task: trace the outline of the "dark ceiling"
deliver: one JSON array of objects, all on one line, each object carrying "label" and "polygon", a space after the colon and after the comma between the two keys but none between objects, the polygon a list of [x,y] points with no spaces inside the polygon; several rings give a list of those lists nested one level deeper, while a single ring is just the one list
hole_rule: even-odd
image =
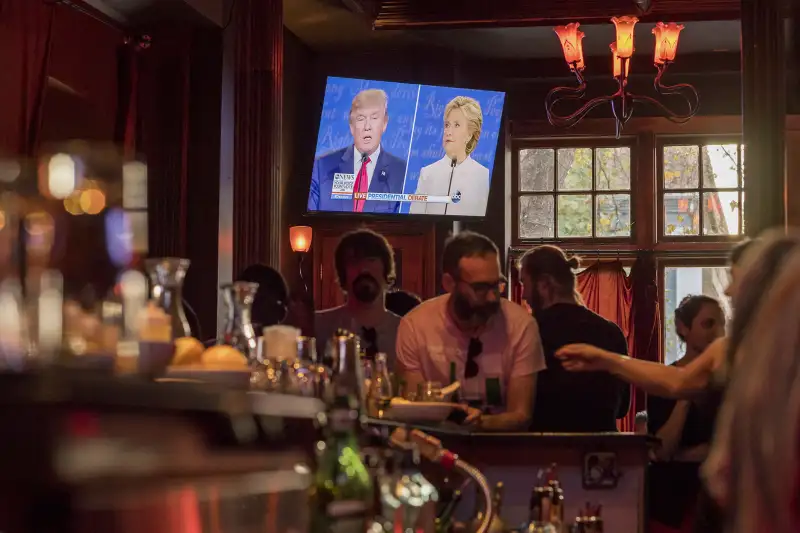
[{"label": "dark ceiling", "polygon": [[[343,2],[332,0],[284,0],[285,26],[310,47],[318,52],[356,50],[364,48],[385,47],[398,48],[417,45],[434,45],[476,56],[503,58],[536,58],[559,57],[561,53],[560,44],[550,26],[496,28],[372,30],[372,20],[366,16],[355,13],[345,7]],[[688,54],[720,51],[733,52],[739,50],[739,22],[735,21],[707,21],[687,22],[681,37],[679,53]],[[584,51],[587,56],[608,56],[608,45],[614,40],[614,26],[610,23],[582,25],[581,29],[585,32]],[[653,54],[652,24],[640,23],[636,29],[637,54]]]},{"label": "dark ceiling", "polygon": [[[412,26],[401,29],[374,30],[374,13],[357,12],[365,0],[284,0],[284,17],[286,27],[316,52],[335,52],[383,49],[396,50],[411,47],[434,46],[478,57],[519,59],[528,58],[555,58],[561,55],[560,45],[550,25],[498,28],[431,29]],[[222,26],[228,15],[231,0],[83,0],[111,17],[136,23],[167,17],[197,17]],[[690,54],[714,52],[734,52],[739,50],[739,22],[734,20],[686,22],[686,29],[682,32],[679,54]],[[614,26],[610,23],[582,24],[581,29],[585,32],[584,49],[588,57],[597,56],[608,57],[608,46],[614,39]],[[640,23],[637,27],[637,55],[649,55],[653,52],[652,23]],[[696,0],[703,2],[728,0]]]}]

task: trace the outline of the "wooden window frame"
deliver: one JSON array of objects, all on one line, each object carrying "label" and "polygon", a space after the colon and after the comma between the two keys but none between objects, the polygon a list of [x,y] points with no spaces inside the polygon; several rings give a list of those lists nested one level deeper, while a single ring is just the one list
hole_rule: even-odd
[{"label": "wooden window frame", "polygon": [[668,320],[674,320],[672,316],[666,316],[666,300],[665,296],[666,286],[665,280],[666,268],[673,267],[696,267],[723,268],[728,266],[728,259],[727,252],[721,251],[713,252],[701,251],[692,253],[688,251],[682,254],[663,255],[656,258],[659,311],[661,323],[661,348],[660,353],[661,363],[665,363],[666,347],[666,328]]},{"label": "wooden window frame", "polygon": [[[637,189],[636,178],[638,145],[636,136],[624,136],[619,139],[604,137],[555,137],[536,139],[511,139],[511,228],[512,246],[520,247],[544,244],[563,244],[565,248],[584,245],[591,246],[608,246],[631,245],[636,241],[636,227],[635,220]],[[584,191],[558,191],[557,186],[557,155],[554,167],[554,186],[552,191],[520,191],[519,160],[520,151],[530,149],[554,149],[587,148],[592,149],[592,188]],[[596,196],[607,194],[628,194],[630,198],[630,220],[631,232],[629,236],[615,237],[598,237],[594,236],[572,237],[558,237],[558,196],[592,196],[592,234],[596,234]],[[595,149],[610,148],[625,147],[630,148],[630,188],[622,190],[600,190],[596,189]],[[553,237],[535,239],[519,237],[519,203],[521,198],[526,196],[552,196],[554,200]]]},{"label": "wooden window frame", "polygon": [[[655,146],[656,176],[656,201],[654,206],[657,210],[656,217],[657,243],[686,243],[688,248],[696,248],[701,243],[735,243],[745,238],[744,229],[744,214],[742,204],[744,194],[742,164],[742,149],[743,143],[740,135],[657,135]],[[703,235],[704,213],[703,194],[709,192],[737,192],[739,204],[739,235]],[[706,188],[703,184],[702,153],[703,146],[723,144],[735,144],[739,147],[737,151],[738,177],[736,188]],[[664,185],[664,166],[663,155],[665,146],[698,146],[698,188],[667,189]],[[699,206],[698,235],[667,235],[664,226],[665,213],[664,196],[671,193],[699,193]]]}]

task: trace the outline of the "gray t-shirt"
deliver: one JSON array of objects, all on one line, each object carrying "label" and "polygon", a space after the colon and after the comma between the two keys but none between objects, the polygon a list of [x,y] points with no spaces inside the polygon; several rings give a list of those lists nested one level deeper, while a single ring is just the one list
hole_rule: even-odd
[{"label": "gray t-shirt", "polygon": [[[335,333],[337,329],[342,328],[362,337],[364,327],[356,321],[345,306],[315,312],[315,336],[317,340],[317,347],[319,354],[324,350],[327,342]],[[402,318],[387,310],[383,310],[383,316],[375,323],[376,341],[377,352],[386,353],[389,370],[393,370],[396,357],[395,347],[397,335],[397,330]]]}]

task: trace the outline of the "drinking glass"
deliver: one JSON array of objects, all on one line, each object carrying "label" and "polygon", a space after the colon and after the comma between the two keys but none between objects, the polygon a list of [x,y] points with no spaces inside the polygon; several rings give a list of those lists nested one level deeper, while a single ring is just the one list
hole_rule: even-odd
[{"label": "drinking glass", "polygon": [[440,382],[426,381],[422,386],[422,392],[420,396],[419,401],[431,402],[438,402],[442,400],[442,396],[441,392],[442,386]]}]

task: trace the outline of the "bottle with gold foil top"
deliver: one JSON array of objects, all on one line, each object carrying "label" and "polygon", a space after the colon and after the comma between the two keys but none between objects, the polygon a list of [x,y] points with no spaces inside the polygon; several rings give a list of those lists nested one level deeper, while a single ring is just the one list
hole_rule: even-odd
[{"label": "bottle with gold foil top", "polygon": [[563,490],[560,485],[560,482],[557,476],[557,465],[553,463],[547,473],[548,478],[547,485],[549,489],[550,505],[550,510],[549,517],[544,518],[554,525],[559,532],[564,526],[564,508],[565,506]]}]

